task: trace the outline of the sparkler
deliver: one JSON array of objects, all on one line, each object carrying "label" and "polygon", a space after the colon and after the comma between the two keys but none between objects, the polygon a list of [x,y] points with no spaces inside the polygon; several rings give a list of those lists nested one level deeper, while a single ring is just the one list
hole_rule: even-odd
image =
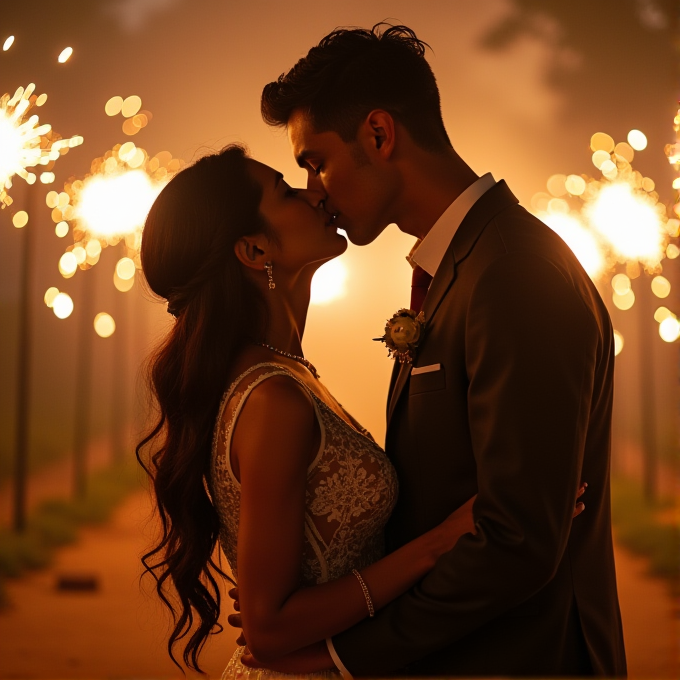
[{"label": "sparkler", "polygon": [[[636,152],[646,149],[647,138],[640,130],[631,130],[625,142],[616,143],[609,134],[598,132],[591,137],[592,162],[601,171],[601,179],[596,179],[587,175],[553,175],[547,182],[548,193],[542,192],[532,197],[532,208],[539,217],[564,239],[593,280],[600,281],[622,267],[626,270],[611,278],[612,301],[620,310],[628,310],[636,303],[630,280],[639,276],[642,270],[654,277],[651,283],[652,292],[661,299],[670,294],[670,283],[661,275],[664,258],[675,259],[680,255],[680,248],[670,241],[680,233],[680,219],[668,218],[666,207],[659,202],[654,181],[633,169],[632,163]],[[679,332],[674,335],[675,324],[664,317],[659,328],[662,339],[671,343],[680,337],[680,321],[677,326]],[[669,159],[680,171],[680,142],[665,147]],[[623,349],[623,337],[617,331],[616,355]],[[680,109],[675,119],[675,131],[680,130]],[[672,209],[680,218],[680,201]],[[674,182],[674,188],[680,189],[680,178]]]},{"label": "sparkler", "polygon": [[[7,93],[0,97],[0,209],[10,205],[14,202],[8,192],[12,187],[12,179],[16,174],[30,184],[36,183],[36,174],[27,170],[39,165],[48,166],[44,170],[48,171],[54,162],[71,148],[82,144],[83,140],[82,136],[74,136],[68,139],[62,139],[54,132],[49,124],[39,124],[39,115],[28,115],[32,108],[42,106],[47,99],[46,93],[39,96],[34,94],[35,84],[31,83],[25,88],[19,87],[12,97]],[[47,183],[55,178],[52,173],[44,172],[40,179]]]}]

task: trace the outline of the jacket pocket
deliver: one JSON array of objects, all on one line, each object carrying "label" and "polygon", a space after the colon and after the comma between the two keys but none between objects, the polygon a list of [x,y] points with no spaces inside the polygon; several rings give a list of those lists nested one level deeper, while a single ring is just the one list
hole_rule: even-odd
[{"label": "jacket pocket", "polygon": [[429,392],[440,390],[444,390],[446,387],[445,370],[442,364],[438,370],[420,373],[410,375],[409,390],[409,396]]}]

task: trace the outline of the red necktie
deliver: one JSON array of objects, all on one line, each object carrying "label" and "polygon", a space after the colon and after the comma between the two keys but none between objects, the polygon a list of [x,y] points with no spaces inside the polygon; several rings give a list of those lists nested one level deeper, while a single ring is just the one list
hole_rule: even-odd
[{"label": "red necktie", "polygon": [[426,296],[429,287],[433,277],[424,270],[420,266],[416,265],[413,270],[412,278],[411,299],[411,303],[410,308],[416,312],[420,312]]}]

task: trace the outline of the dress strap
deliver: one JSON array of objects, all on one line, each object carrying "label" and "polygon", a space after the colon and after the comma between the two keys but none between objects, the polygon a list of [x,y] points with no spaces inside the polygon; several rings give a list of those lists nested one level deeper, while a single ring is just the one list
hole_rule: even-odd
[{"label": "dress strap", "polygon": [[[248,397],[257,386],[267,379],[279,375],[291,377],[311,398],[320,430],[320,443],[319,448],[313,460],[308,467],[308,474],[312,472],[317,465],[324,450],[326,441],[326,430],[318,402],[318,398],[308,386],[289,369],[281,364],[266,362],[252,366],[240,375],[230,386],[223,396],[218,411],[212,446],[212,456],[216,455],[220,437],[224,436],[224,445],[225,465],[232,480],[240,489],[240,482],[235,476],[231,465],[230,450],[233,431],[241,411]],[[238,397],[236,403],[231,406],[232,410],[227,422],[226,427],[222,428],[222,422],[227,407],[242,385],[251,374],[261,369],[272,369],[266,370],[252,379]]]}]

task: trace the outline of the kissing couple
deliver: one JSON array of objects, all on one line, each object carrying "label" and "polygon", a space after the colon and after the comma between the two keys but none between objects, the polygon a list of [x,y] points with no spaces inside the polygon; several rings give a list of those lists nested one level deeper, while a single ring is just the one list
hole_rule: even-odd
[{"label": "kissing couple", "polygon": [[[612,547],[609,480],[614,348],[611,320],[596,288],[563,240],[520,206],[504,181],[476,174],[454,150],[443,123],[436,80],[425,56],[426,46],[409,27],[380,24],[371,29],[338,29],[329,34],[287,73],[264,88],[260,109],[267,124],[286,128],[294,158],[307,173],[307,188],[291,188],[277,171],[256,161],[237,145],[206,156],[175,175],[158,196],[146,220],[140,255],[147,283],[176,319],[149,361],[149,381],[158,406],[158,421],[136,450],[152,479],[162,535],[143,563],[156,578],[158,593],[176,616],[168,651],[181,644],[184,664],[200,671],[199,654],[209,635],[217,631],[225,578],[218,555],[221,547],[233,575],[235,608],[229,622],[243,631],[223,678],[301,676],[626,676],[626,667]],[[418,239],[408,258],[413,267],[412,302],[388,323],[384,339],[396,359],[388,397],[386,450],[334,399],[301,349],[314,272],[348,247],[340,229],[358,246],[369,244],[391,223]],[[587,485],[588,509],[578,500]]]}]

